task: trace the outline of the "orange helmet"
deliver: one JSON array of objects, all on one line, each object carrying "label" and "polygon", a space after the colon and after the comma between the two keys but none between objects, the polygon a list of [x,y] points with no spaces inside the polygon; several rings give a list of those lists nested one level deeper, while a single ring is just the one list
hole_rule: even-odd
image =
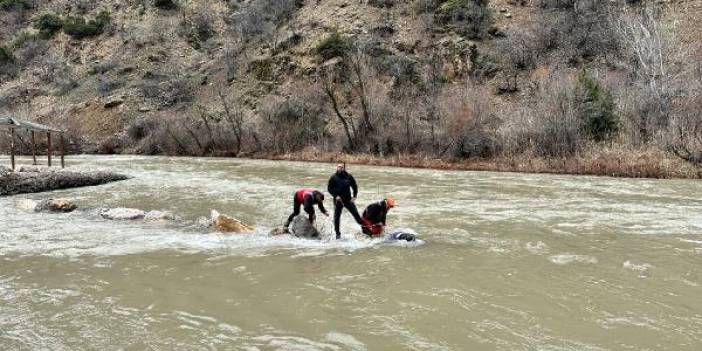
[{"label": "orange helmet", "polygon": [[390,197],[389,197],[385,199],[386,204],[388,208],[392,208],[396,206],[396,200],[394,198]]}]

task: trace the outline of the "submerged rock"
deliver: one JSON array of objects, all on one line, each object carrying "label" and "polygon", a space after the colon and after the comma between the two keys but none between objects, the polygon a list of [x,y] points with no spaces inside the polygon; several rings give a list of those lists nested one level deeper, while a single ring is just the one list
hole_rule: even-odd
[{"label": "submerged rock", "polygon": [[130,208],[107,208],[100,210],[99,214],[102,218],[110,220],[135,220],[142,219],[146,216],[146,212],[142,210],[138,209]]},{"label": "submerged rock", "polygon": [[211,210],[211,217],[214,228],[221,232],[235,233],[254,232],[254,227],[246,224],[235,218],[225,215],[220,214],[217,210]]},{"label": "submerged rock", "polygon": [[404,241],[411,242],[417,240],[418,234],[414,231],[410,229],[404,228],[399,228],[401,229],[396,229],[387,236],[388,240],[393,241]]},{"label": "submerged rock", "polygon": [[171,221],[176,220],[176,216],[172,213],[167,211],[150,211],[144,215],[144,220],[149,221]]},{"label": "submerged rock", "polygon": [[55,212],[66,213],[71,212],[77,209],[77,205],[71,201],[66,199],[45,199],[36,204],[34,208],[34,212]]},{"label": "submerged rock", "polygon": [[281,235],[290,234],[289,231],[282,227],[276,227],[269,232],[269,236],[277,236]]},{"label": "submerged rock", "polygon": [[321,236],[319,232],[309,220],[308,218],[303,215],[298,215],[300,216],[295,217],[289,227],[290,233],[298,237],[310,239],[320,239]]},{"label": "submerged rock", "polygon": [[0,196],[5,195],[12,195],[24,193],[34,193],[62,189],[99,185],[111,182],[129,179],[126,175],[108,172],[84,172],[49,169],[41,167],[22,167],[19,172],[10,172],[0,171]]},{"label": "submerged rock", "polygon": [[16,208],[27,211],[34,211],[38,203],[37,201],[29,199],[21,199],[15,203]]}]

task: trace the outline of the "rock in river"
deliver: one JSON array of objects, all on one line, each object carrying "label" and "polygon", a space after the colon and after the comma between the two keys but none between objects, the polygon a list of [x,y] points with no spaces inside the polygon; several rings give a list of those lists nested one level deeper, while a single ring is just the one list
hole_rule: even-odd
[{"label": "rock in river", "polygon": [[212,222],[214,226],[218,231],[225,232],[243,233],[244,232],[254,232],[254,227],[246,224],[235,218],[225,215],[220,214],[217,210],[212,210],[211,215]]},{"label": "rock in river", "polygon": [[55,212],[66,213],[74,211],[78,206],[70,200],[63,199],[45,199],[36,204],[34,208],[34,212]]},{"label": "rock in river", "polygon": [[146,216],[146,212],[142,210],[138,209],[130,208],[107,208],[100,210],[99,214],[102,218],[110,220],[135,220],[142,219]]},{"label": "rock in river", "polygon": [[312,239],[320,239],[320,234],[318,230],[312,225],[307,217],[303,215],[298,215],[300,216],[295,217],[290,225],[289,229],[292,234],[298,237]]}]

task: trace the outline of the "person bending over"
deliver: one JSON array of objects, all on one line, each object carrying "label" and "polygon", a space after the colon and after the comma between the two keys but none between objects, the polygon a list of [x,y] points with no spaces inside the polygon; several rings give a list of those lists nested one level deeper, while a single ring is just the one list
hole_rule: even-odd
[{"label": "person bending over", "polygon": [[315,215],[314,204],[318,205],[319,209],[325,216],[329,215],[323,205],[324,197],[323,193],[313,189],[298,189],[294,195],[294,200],[293,213],[288,218],[284,225],[284,229],[287,233],[290,224],[295,217],[300,214],[300,208],[302,207],[309,217],[309,221],[314,225]]},{"label": "person bending over", "polygon": [[374,237],[380,236],[383,232],[386,225],[386,220],[387,212],[392,208],[396,206],[396,200],[390,197],[383,200],[371,204],[367,206],[363,213],[362,219],[363,221],[362,229],[364,234]]}]

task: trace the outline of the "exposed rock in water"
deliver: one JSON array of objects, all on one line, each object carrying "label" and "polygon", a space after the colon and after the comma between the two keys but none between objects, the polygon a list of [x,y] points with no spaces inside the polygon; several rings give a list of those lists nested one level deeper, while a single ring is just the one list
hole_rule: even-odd
[{"label": "exposed rock in water", "polygon": [[220,214],[217,210],[212,210],[211,217],[214,228],[221,232],[232,232],[236,233],[253,232],[255,227],[246,224],[235,218],[225,215]]},{"label": "exposed rock in water", "polygon": [[145,218],[146,212],[142,210],[138,209],[130,208],[113,208],[111,209],[108,208],[100,210],[99,214],[102,218],[110,220],[136,220]]},{"label": "exposed rock in water", "polygon": [[55,212],[66,213],[71,212],[77,209],[77,205],[70,200],[62,199],[45,199],[36,204],[34,208],[34,212]]},{"label": "exposed rock in water", "polygon": [[269,232],[270,237],[271,236],[277,236],[286,234],[290,234],[289,231],[282,227],[277,227],[273,229]]},{"label": "exposed rock in water", "polygon": [[8,171],[5,169],[0,169],[0,196],[27,193],[33,193],[70,188],[99,185],[111,182],[129,179],[126,175],[108,172],[84,172],[32,167],[23,167],[17,172]]},{"label": "exposed rock in water", "polygon": [[146,213],[144,217],[144,220],[149,221],[171,221],[176,220],[176,216],[172,213],[167,211],[151,211],[147,213]]},{"label": "exposed rock in water", "polygon": [[319,232],[312,224],[307,217],[303,215],[298,215],[300,216],[295,217],[289,227],[290,233],[298,237],[310,239],[320,239],[321,236]]}]

